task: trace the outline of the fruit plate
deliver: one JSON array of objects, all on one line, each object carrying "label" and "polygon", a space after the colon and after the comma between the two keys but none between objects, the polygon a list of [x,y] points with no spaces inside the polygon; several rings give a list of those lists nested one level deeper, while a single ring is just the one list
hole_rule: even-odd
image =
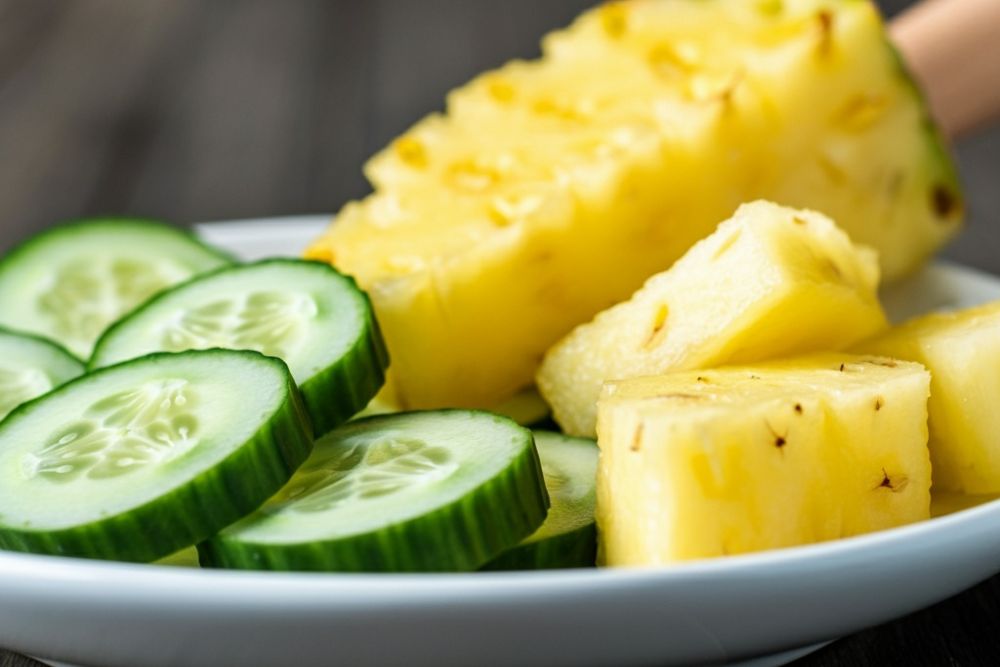
[{"label": "fruit plate", "polygon": [[[210,571],[0,553],[0,646],[56,661],[104,667],[191,665],[491,665],[658,665],[746,662],[755,665],[782,664],[817,644],[899,616],[946,598],[1000,571],[1000,502],[987,502],[924,522],[875,534],[810,546],[655,569],[411,575],[339,575]],[[969,305],[1000,297],[1000,279],[957,266],[938,263],[885,293],[886,303],[895,318],[944,306]],[[296,253],[327,224],[327,215],[201,225],[202,236],[246,258]]]}]

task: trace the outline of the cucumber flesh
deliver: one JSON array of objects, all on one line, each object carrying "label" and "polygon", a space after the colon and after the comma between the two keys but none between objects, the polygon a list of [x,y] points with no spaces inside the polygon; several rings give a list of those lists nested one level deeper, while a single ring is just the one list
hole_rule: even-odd
[{"label": "cucumber flesh", "polygon": [[194,275],[233,262],[228,256],[202,243],[189,233],[159,222],[131,219],[92,219],[56,227],[31,238],[0,259],[0,324],[46,337],[58,342],[83,360],[89,357],[93,344],[108,325],[155,293]]},{"label": "cucumber flesh", "polygon": [[175,354],[157,354],[88,374],[14,410],[0,426],[0,549],[132,561],[153,561],[201,540],[256,508],[279,489],[309,453],[312,443],[308,422],[288,370],[281,361],[251,352],[216,350]]},{"label": "cucumber flesh", "polygon": [[323,263],[291,259],[273,259],[217,270],[161,293],[108,329],[96,345],[89,367],[96,368],[153,352],[213,348],[250,349],[285,360],[299,386],[318,435],[326,432],[361,410],[381,387],[389,360],[368,299],[352,280]]},{"label": "cucumber flesh", "polygon": [[43,338],[0,329],[0,420],[20,404],[45,393],[84,372],[84,364],[58,345]]},{"label": "cucumber flesh", "polygon": [[535,530],[545,518],[548,502],[531,433],[503,417],[480,411],[445,410],[391,414],[349,422],[318,441],[312,455],[284,489],[253,515],[229,527],[199,547],[201,565],[250,569],[355,571],[421,571],[474,570]]},{"label": "cucumber flesh", "polygon": [[596,553],[595,503],[598,450],[595,441],[537,430],[534,435],[551,504],[548,516],[541,527],[517,546],[505,552],[486,565],[485,569],[495,570],[591,567],[595,565]]}]

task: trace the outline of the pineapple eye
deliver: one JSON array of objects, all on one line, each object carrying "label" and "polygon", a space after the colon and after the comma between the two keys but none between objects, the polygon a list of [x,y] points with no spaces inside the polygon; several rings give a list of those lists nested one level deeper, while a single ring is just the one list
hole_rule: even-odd
[{"label": "pineapple eye", "polygon": [[417,139],[410,137],[402,137],[394,143],[395,151],[400,160],[411,167],[420,168],[426,167],[428,163],[428,159],[425,146]]},{"label": "pineapple eye", "polygon": [[712,74],[702,73],[692,76],[688,84],[688,95],[694,102],[720,102],[724,104],[731,102],[733,95],[744,79],[745,73],[741,68],[726,73],[718,74]]},{"label": "pineapple eye", "polygon": [[510,83],[498,78],[490,81],[487,85],[487,89],[491,97],[496,101],[502,103],[509,103],[515,98],[515,89]]},{"label": "pineapple eye", "polygon": [[931,196],[931,202],[933,210],[938,217],[944,219],[949,219],[958,214],[960,210],[960,205],[954,193],[946,187],[939,184],[932,189]]},{"label": "pineapple eye", "polygon": [[628,26],[626,9],[621,3],[614,3],[605,5],[601,10],[601,24],[607,36],[616,39],[622,37],[626,31]]},{"label": "pineapple eye", "polygon": [[869,128],[882,118],[888,106],[888,102],[883,95],[859,95],[850,99],[835,116],[834,124],[842,129],[853,132],[860,132]]},{"label": "pineapple eye", "polygon": [[883,488],[887,489],[894,493],[902,492],[908,484],[908,478],[903,474],[890,476],[887,472],[885,468],[881,468],[882,478],[880,482],[875,488],[875,490]]},{"label": "pineapple eye", "polygon": [[661,304],[657,310],[653,319],[651,332],[642,346],[648,348],[659,342],[667,320],[669,312],[669,307],[665,304]]},{"label": "pineapple eye", "polygon": [[828,10],[823,10],[816,14],[819,30],[819,34],[818,53],[822,56],[828,55],[831,50],[832,44],[834,16],[832,12]]}]

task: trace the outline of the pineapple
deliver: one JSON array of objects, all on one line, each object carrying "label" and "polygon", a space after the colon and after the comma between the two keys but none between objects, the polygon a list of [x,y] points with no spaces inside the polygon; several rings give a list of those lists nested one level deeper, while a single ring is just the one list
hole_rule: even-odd
[{"label": "pineapple", "polygon": [[370,161],[365,171],[375,191],[363,201],[350,203],[306,253],[354,275],[371,296],[392,356],[391,392],[402,407],[493,405],[530,383],[545,350],[577,324],[632,293],[650,276],[665,269],[742,202],[762,198],[823,211],[837,219],[854,238],[879,250],[885,276],[895,278],[915,267],[956,231],[962,209],[953,166],[918,94],[890,46],[875,8],[867,2],[834,0],[640,0],[601,6],[545,40],[541,60],[513,63],[483,75],[448,96],[447,112],[425,118]]},{"label": "pineapple", "polygon": [[599,314],[593,321],[578,327],[548,351],[536,380],[562,429],[571,434],[594,436],[597,400],[604,381],[673,371],[715,367],[723,364],[752,362],[807,352],[831,350],[848,346],[888,326],[877,297],[878,269],[871,249],[855,246],[834,223],[821,214],[782,207],[765,201],[743,205],[710,236],[697,244],[669,270],[653,277],[632,298]]},{"label": "pineapple", "polygon": [[685,372],[607,383],[599,403],[599,461],[597,499],[600,561],[613,566],[643,566],[805,544],[859,534],[925,519],[929,517],[931,468],[927,447],[927,403],[930,375],[918,364],[876,357],[829,354],[790,361],[698,372]]},{"label": "pineapple", "polygon": [[918,362],[926,366],[932,374],[929,408],[930,447],[935,491],[955,492],[966,494],[1000,494],[1000,414],[996,411],[1000,401],[1000,301],[951,313],[932,314],[917,318],[891,330],[877,339],[863,343],[859,349]]}]

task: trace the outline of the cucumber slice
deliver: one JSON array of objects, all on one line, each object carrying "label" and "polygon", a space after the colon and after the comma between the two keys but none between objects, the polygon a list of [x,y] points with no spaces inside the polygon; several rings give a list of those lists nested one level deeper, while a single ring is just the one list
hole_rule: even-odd
[{"label": "cucumber slice", "polygon": [[155,293],[194,275],[233,262],[230,257],[202,243],[189,233],[162,223],[135,219],[91,219],[56,227],[29,239],[0,259],[0,325],[41,335],[58,342],[82,359],[88,358],[94,342],[108,325]]},{"label": "cucumber slice", "polygon": [[0,420],[20,404],[45,393],[84,372],[83,364],[63,348],[48,340],[35,336],[18,333],[0,328]]},{"label": "cucumber slice", "polygon": [[484,567],[490,570],[552,569],[595,566],[596,557],[596,532],[595,523],[596,479],[598,460],[598,449],[594,441],[551,432],[535,431],[534,436],[551,504],[548,516],[539,529],[517,546],[505,552]]},{"label": "cucumber slice", "polygon": [[285,360],[299,386],[318,435],[327,432],[363,408],[383,384],[388,357],[367,296],[357,288],[355,282],[324,263],[292,259],[271,259],[245,265],[227,267],[200,277],[160,294],[111,327],[97,343],[90,365],[91,369],[153,352],[213,348],[250,349]]},{"label": "cucumber slice", "polygon": [[14,410],[0,426],[0,548],[40,553],[134,561],[152,561],[199,541],[255,509],[282,486],[310,452],[312,441],[308,423],[289,372],[282,361],[251,352],[215,350],[150,356],[84,376]]},{"label": "cucumber slice", "polygon": [[531,433],[508,419],[485,412],[462,410],[396,413],[349,422],[318,441],[313,454],[285,488],[257,512],[198,546],[202,565],[250,569],[356,571],[419,571],[474,570],[536,529],[544,520],[548,502]]}]

